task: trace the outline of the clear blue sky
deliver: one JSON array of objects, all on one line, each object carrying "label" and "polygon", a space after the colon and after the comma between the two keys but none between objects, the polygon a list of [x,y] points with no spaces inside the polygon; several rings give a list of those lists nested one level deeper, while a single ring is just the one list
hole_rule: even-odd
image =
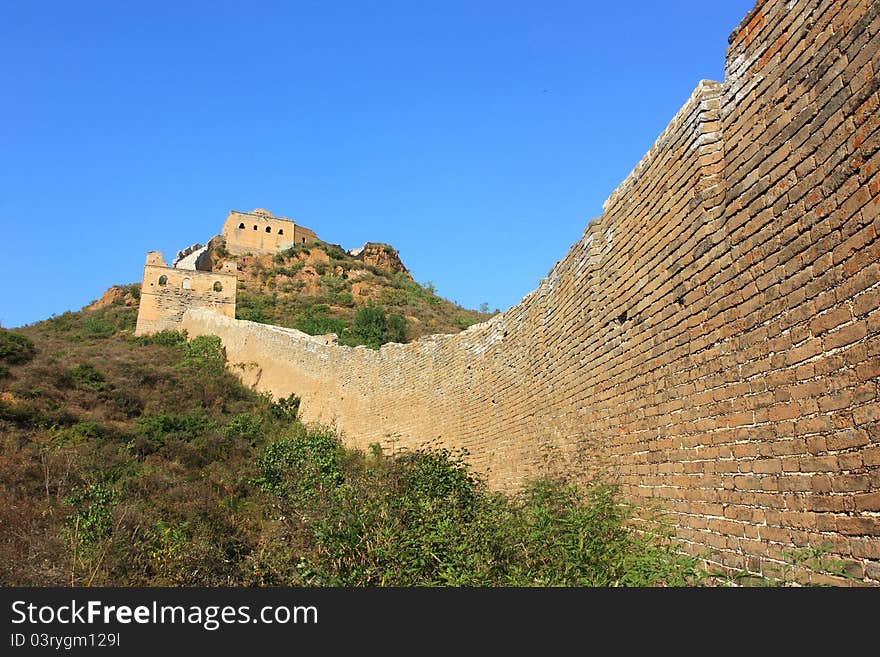
[{"label": "clear blue sky", "polygon": [[701,79],[721,80],[728,35],[755,3],[751,0],[643,2],[427,0],[359,2],[58,2],[0,0],[0,206],[4,229],[0,247],[0,325],[16,327],[84,306],[113,284],[140,282],[146,250],[162,250],[170,262],[178,250],[218,234],[228,210],[262,207],[294,219],[347,250],[375,240],[394,245],[418,282],[433,281],[438,293],[472,309],[482,302],[503,310],[519,302],[579,238],[612,190],[626,177]]}]

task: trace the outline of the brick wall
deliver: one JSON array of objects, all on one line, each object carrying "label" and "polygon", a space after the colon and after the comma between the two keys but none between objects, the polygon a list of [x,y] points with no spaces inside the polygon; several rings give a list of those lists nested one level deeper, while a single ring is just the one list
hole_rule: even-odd
[{"label": "brick wall", "polygon": [[606,202],[603,213],[532,293],[507,312],[457,335],[428,337],[407,345],[386,345],[378,352],[327,345],[295,331],[242,322],[198,310],[186,312],[183,325],[192,333],[221,335],[231,362],[246,382],[278,395],[299,394],[305,420],[334,423],[353,445],[414,446],[433,441],[470,450],[470,460],[498,489],[517,490],[529,477],[559,473],[584,482],[600,472],[619,481],[627,497],[638,504],[659,498],[689,550],[727,567],[768,573],[786,549],[827,544],[851,563],[851,574],[867,583],[880,583],[880,405],[877,386],[880,373],[880,217],[878,78],[880,30],[877,2],[768,0],[757,5],[730,38],[725,83],[702,82],[641,162]]}]

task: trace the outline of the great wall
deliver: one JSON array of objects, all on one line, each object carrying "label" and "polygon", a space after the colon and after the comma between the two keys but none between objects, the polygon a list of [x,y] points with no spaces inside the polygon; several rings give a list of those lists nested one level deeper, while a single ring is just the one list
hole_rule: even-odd
[{"label": "great wall", "polygon": [[[730,36],[724,83],[702,81],[631,175],[613,192],[582,237],[520,304],[457,335],[435,335],[407,344],[349,348],[291,330],[234,319],[234,284],[229,298],[182,294],[179,280],[141,307],[140,333],[171,326],[221,337],[231,365],[247,383],[277,396],[300,395],[303,420],[335,424],[350,444],[363,447],[375,442],[390,450],[433,442],[468,450],[470,463],[496,488],[513,492],[535,475],[562,475],[583,483],[600,473],[619,482],[626,497],[640,506],[659,499],[689,551],[727,568],[767,573],[793,548],[828,545],[857,581],[880,584],[880,240],[880,99],[880,4],[873,0],[760,1]],[[167,268],[155,260],[145,268],[144,289],[153,291]],[[280,227],[265,220],[247,238],[264,240]],[[198,272],[211,286],[222,272]],[[278,248],[254,241],[250,248]]]}]

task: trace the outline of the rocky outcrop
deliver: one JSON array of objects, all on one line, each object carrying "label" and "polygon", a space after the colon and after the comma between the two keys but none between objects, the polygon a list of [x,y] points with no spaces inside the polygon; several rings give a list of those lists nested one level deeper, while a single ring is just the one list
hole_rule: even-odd
[{"label": "rocky outcrop", "polygon": [[367,265],[374,267],[380,270],[394,274],[399,272],[404,273],[409,277],[412,278],[410,274],[402,262],[399,257],[398,251],[388,244],[383,243],[367,242],[363,247],[354,251],[350,252],[361,260]]},{"label": "rocky outcrop", "polygon": [[111,287],[104,292],[100,298],[83,307],[83,310],[90,311],[96,310],[121,303],[129,307],[133,307],[138,305],[138,300],[129,287],[116,285]]}]

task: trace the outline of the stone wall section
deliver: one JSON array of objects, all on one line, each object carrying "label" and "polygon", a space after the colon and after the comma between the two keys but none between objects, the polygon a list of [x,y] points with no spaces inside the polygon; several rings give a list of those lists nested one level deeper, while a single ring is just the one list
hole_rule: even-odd
[{"label": "stone wall section", "polygon": [[[659,499],[689,551],[726,568],[769,574],[792,548],[827,546],[850,563],[850,574],[864,582],[880,584],[880,310],[880,209],[878,68],[880,64],[880,4],[865,0],[768,0],[759,2],[731,36],[724,84],[702,81],[647,154],[604,205],[603,213],[533,292],[508,311],[457,335],[431,336],[407,345],[384,345],[380,351],[327,344],[298,332],[235,320],[198,309],[187,311],[182,324],[189,332],[221,335],[230,361],[247,383],[280,396],[301,395],[303,419],[335,424],[353,446],[381,443],[388,450],[432,442],[468,449],[470,462],[497,488],[517,491],[530,477],[561,474],[584,483],[600,472],[619,481],[627,498],[641,506]],[[815,582],[840,582],[818,574]]]}]

